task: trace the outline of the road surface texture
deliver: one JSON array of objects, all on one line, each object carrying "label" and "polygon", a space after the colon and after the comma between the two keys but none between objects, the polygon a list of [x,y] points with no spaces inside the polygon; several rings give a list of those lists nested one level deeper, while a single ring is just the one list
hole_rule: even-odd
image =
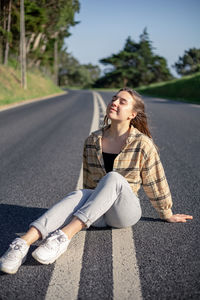
[{"label": "road surface texture", "polygon": [[[143,213],[141,219],[133,228],[121,229],[90,229],[81,232],[74,237],[66,253],[52,265],[42,265],[33,260],[31,254],[37,244],[32,246],[26,261],[15,275],[0,274],[0,300],[15,299],[79,299],[83,300],[110,299],[118,300],[157,299],[200,299],[200,243],[199,239],[200,225],[199,201],[200,197],[200,160],[199,156],[200,142],[200,106],[160,99],[144,97],[153,138],[159,149],[161,158],[171,190],[174,204],[173,209],[174,213],[184,213],[193,215],[194,219],[185,223],[169,223],[161,221],[142,190],[139,194]],[[46,100],[33,103],[0,112],[0,255],[2,255],[14,238],[27,230],[29,224],[68,193],[78,188],[81,181],[82,148],[84,140],[102,119],[105,107],[112,96],[112,92],[69,91],[68,94]]]}]

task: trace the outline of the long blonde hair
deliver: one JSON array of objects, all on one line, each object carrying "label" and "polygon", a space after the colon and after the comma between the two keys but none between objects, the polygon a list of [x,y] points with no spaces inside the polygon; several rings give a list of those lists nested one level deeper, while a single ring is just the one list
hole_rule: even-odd
[{"label": "long blonde hair", "polygon": [[[135,91],[129,88],[126,87],[121,89],[117,92],[117,94],[122,91],[125,91],[129,93],[132,97],[134,101],[134,106],[133,108],[136,113],[137,111],[137,114],[135,118],[130,121],[130,127],[131,125],[133,126],[139,130],[142,133],[146,135],[150,138],[152,139],[152,136],[150,132],[147,120],[147,116],[145,112],[145,106],[141,96]],[[108,125],[108,119],[107,114],[104,118],[104,126],[107,125]]]}]

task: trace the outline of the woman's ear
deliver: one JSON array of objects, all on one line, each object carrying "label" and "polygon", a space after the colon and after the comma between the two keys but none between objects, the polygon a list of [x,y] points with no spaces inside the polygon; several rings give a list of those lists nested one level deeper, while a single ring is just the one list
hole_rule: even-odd
[{"label": "woman's ear", "polygon": [[137,114],[137,112],[132,112],[132,115],[128,118],[131,120],[135,118]]}]

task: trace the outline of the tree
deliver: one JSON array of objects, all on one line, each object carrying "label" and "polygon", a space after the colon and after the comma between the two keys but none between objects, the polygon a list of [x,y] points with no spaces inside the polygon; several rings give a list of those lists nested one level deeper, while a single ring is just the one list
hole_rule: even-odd
[{"label": "tree", "polygon": [[99,67],[95,65],[89,64],[85,64],[81,65],[71,54],[67,53],[66,49],[62,49],[60,57],[59,72],[59,85],[62,86],[73,86],[86,88],[91,87],[94,82],[99,78],[101,72]]},{"label": "tree", "polygon": [[8,57],[9,50],[9,46],[11,38],[10,28],[11,22],[11,0],[2,0],[0,3],[0,56],[1,62],[3,62],[6,66]]},{"label": "tree", "polygon": [[126,86],[135,86],[144,85],[155,82],[171,79],[172,77],[167,66],[167,62],[164,58],[154,54],[153,51],[152,42],[150,41],[148,33],[146,28],[145,28],[139,38],[139,42],[136,42],[129,37],[127,39],[124,47],[121,51],[106,58],[100,60],[101,63],[105,65],[111,65],[112,67],[107,71],[105,75],[98,80],[95,84],[97,86],[113,87]]},{"label": "tree", "polygon": [[7,65],[8,60],[9,48],[9,39],[10,35],[11,19],[11,13],[12,1],[10,0],[8,2],[8,13],[7,28],[6,27],[7,33],[6,42],[5,49],[4,64],[5,65]]},{"label": "tree", "polygon": [[186,75],[195,73],[200,71],[200,49],[192,48],[184,52],[184,55],[178,59],[178,60],[173,66],[176,70],[177,73],[181,75]]},{"label": "tree", "polygon": [[[78,0],[30,0],[24,0],[26,35],[25,37],[26,41],[27,67],[29,68],[36,67],[41,69],[48,73],[54,74],[56,76],[58,68],[60,54],[59,54],[64,44],[64,39],[68,37],[70,34],[69,30],[71,26],[75,26],[78,22],[74,21],[75,13],[79,12],[80,5]],[[14,60],[18,60],[19,56],[20,24],[20,0],[12,0],[12,11],[11,15],[12,19],[10,33],[8,34],[8,10],[9,4],[11,0],[1,0],[0,5],[0,10],[1,15],[0,22],[0,46],[1,62],[4,61],[4,57],[6,46],[6,41],[9,40],[10,51],[9,52],[9,59],[13,58]]]},{"label": "tree", "polygon": [[24,0],[20,0],[20,53],[21,71],[21,83],[23,88],[25,89],[27,88],[26,71],[26,52],[25,35],[25,30],[24,13]]}]

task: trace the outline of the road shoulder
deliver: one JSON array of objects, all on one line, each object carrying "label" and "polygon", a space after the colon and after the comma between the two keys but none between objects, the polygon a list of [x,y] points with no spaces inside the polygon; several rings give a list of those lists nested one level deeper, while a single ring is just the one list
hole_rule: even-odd
[{"label": "road shoulder", "polygon": [[48,98],[56,97],[69,93],[66,91],[62,91],[64,92],[57,93],[42,97],[35,98],[27,100],[20,101],[5,105],[0,106],[0,111],[8,110],[9,109],[24,105],[31,103],[40,101],[50,99]]}]

